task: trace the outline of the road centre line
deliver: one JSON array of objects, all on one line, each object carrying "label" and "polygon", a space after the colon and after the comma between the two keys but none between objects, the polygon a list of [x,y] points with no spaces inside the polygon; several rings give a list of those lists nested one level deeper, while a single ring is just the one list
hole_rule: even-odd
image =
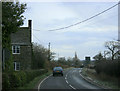
[{"label": "road centre line", "polygon": [[52,76],[52,74],[48,76],[42,80],[38,86],[38,91],[39,91],[41,85],[45,80],[51,76]]},{"label": "road centre line", "polygon": [[67,78],[68,74],[70,71],[66,74],[66,75],[65,79],[67,84],[73,89],[76,90],[76,88],[75,88],[71,85],[68,83]]},{"label": "road centre line", "polygon": [[68,72],[66,75],[66,79],[68,74]]}]

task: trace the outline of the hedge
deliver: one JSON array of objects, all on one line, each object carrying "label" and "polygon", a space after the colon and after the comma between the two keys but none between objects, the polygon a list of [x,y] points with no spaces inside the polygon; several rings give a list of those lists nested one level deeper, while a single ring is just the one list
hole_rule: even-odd
[{"label": "hedge", "polygon": [[97,64],[95,68],[96,71],[99,75],[99,73],[103,73],[107,75],[118,77],[120,77],[120,69],[119,71],[120,67],[120,60],[112,60],[114,61],[110,60],[106,60],[108,61],[103,61]]},{"label": "hedge", "polygon": [[3,77],[2,75],[3,79],[3,80],[2,83],[3,81],[2,85],[3,89],[10,89],[17,88],[23,86],[31,81],[36,77],[48,72],[47,70],[30,70],[28,71],[17,71],[10,73],[3,73]]}]

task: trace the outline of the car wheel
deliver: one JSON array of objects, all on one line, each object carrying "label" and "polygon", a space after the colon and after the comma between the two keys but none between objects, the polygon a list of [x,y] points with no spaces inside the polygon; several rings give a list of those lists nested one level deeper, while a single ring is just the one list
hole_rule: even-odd
[{"label": "car wheel", "polygon": [[62,74],[61,74],[62,76],[64,75]]}]

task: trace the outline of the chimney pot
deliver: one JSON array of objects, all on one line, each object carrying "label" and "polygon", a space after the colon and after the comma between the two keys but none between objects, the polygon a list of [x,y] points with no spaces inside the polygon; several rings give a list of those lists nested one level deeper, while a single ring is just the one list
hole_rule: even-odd
[{"label": "chimney pot", "polygon": [[31,28],[32,26],[32,20],[28,20],[28,27]]}]

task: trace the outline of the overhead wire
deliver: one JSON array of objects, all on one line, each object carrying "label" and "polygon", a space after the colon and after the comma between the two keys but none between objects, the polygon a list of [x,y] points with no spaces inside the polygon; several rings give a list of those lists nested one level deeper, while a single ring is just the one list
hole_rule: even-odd
[{"label": "overhead wire", "polygon": [[39,29],[38,29],[33,29],[31,30],[40,31]]},{"label": "overhead wire", "polygon": [[[55,29],[46,30],[49,31],[54,31],[66,29],[77,25],[92,19],[102,14],[115,7],[120,4],[120,0],[118,3],[112,6],[101,12],[96,14],[96,15],[90,17],[86,19],[76,23],[68,26]],[[41,31],[38,29],[33,29],[33,30],[37,31]]]},{"label": "overhead wire", "polygon": [[34,37],[40,42],[41,42],[37,37],[33,34]]},{"label": "overhead wire", "polygon": [[[37,39],[40,43],[43,41],[39,40],[40,39],[33,34],[33,37]],[[44,44],[45,44],[45,43],[44,42]]]},{"label": "overhead wire", "polygon": [[120,2],[118,2],[118,3],[103,11],[97,14],[86,19],[77,23],[64,27],[56,29],[48,30],[49,31],[53,31],[60,30],[68,28],[75,26],[79,24],[87,21],[100,15],[113,8],[120,4]]}]

